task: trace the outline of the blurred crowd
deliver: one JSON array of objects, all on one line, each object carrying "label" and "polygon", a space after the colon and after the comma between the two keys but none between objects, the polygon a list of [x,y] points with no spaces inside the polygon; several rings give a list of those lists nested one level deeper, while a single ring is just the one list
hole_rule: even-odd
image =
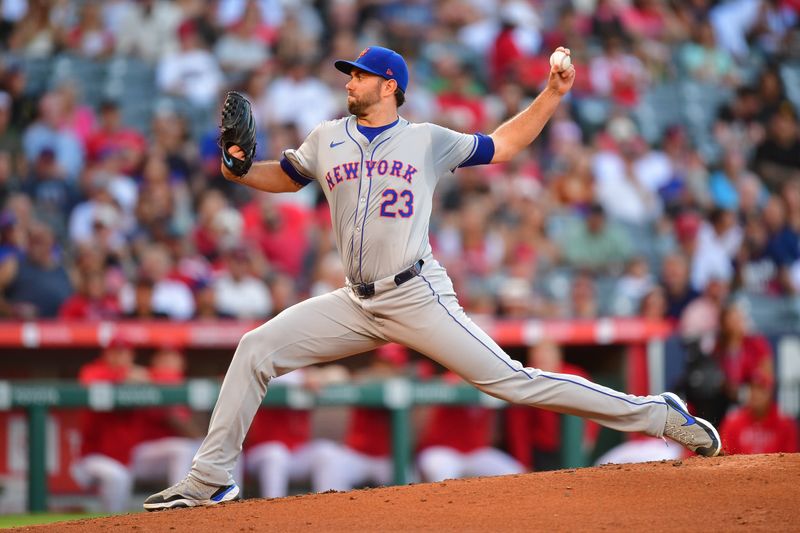
[{"label": "blurred crowd", "polygon": [[800,144],[797,115],[800,100],[800,36],[796,1],[532,0],[363,0],[77,1],[9,0],[2,3],[0,83],[0,315],[10,318],[108,319],[130,317],[180,320],[228,317],[263,319],[304,298],[343,284],[324,197],[314,186],[292,195],[257,194],[221,180],[216,143],[218,106],[226,90],[239,89],[253,101],[259,124],[258,157],[278,158],[283,149],[297,146],[317,122],[345,114],[344,78],[331,66],[334,58],[354,58],[363,47],[376,43],[396,48],[410,61],[412,82],[402,114],[413,121],[431,121],[466,132],[489,132],[529,103],[546,81],[549,53],[557,44],[571,47],[577,83],[540,138],[526,152],[507,165],[461,169],[441,184],[430,229],[436,255],[446,265],[467,311],[510,317],[560,317],[639,316],[683,322],[691,336],[716,329],[721,304],[735,294],[752,298],[770,325],[797,319],[800,288]]}]

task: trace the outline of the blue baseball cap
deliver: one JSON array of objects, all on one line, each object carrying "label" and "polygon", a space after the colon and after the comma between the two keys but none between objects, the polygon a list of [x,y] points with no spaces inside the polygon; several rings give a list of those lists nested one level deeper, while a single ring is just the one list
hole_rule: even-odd
[{"label": "blue baseball cap", "polygon": [[377,75],[386,79],[392,79],[396,81],[400,89],[405,93],[407,87],[409,75],[406,63],[402,56],[396,52],[387,48],[377,46],[373,46],[365,49],[361,52],[355,61],[337,60],[334,65],[340,71],[346,74],[350,74],[352,68],[356,68]]}]

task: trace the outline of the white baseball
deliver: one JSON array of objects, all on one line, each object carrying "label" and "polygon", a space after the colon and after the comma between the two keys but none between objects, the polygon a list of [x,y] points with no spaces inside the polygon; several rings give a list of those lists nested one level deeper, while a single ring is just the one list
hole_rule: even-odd
[{"label": "white baseball", "polygon": [[551,54],[550,59],[550,63],[551,67],[556,66],[558,71],[560,72],[564,71],[570,67],[571,63],[571,59],[569,55],[564,52],[560,50],[557,50]]}]

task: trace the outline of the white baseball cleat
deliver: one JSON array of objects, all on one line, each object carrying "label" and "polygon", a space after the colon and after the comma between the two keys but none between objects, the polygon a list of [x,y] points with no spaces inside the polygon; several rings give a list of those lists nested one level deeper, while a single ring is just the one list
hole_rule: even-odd
[{"label": "white baseball cleat", "polygon": [[150,511],[201,506],[208,506],[239,499],[239,488],[235,483],[220,487],[206,484],[188,475],[183,480],[168,488],[147,498],[143,505],[145,510]]},{"label": "white baseball cleat", "polygon": [[667,392],[660,395],[666,400],[668,412],[663,435],[677,442],[692,451],[702,456],[711,457],[719,455],[722,449],[720,436],[712,424],[701,418],[690,415],[684,402],[676,394]]}]

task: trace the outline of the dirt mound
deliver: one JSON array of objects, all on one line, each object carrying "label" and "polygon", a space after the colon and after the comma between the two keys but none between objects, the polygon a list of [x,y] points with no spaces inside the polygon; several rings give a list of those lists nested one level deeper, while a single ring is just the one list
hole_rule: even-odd
[{"label": "dirt mound", "polygon": [[734,456],[709,459],[696,457],[681,461],[621,465],[466,480],[290,497],[270,500],[254,499],[212,507],[126,515],[19,529],[15,531],[82,533],[129,531],[189,532],[312,531],[573,531],[577,530],[722,531],[798,531],[800,492],[800,453],[751,456]]}]

